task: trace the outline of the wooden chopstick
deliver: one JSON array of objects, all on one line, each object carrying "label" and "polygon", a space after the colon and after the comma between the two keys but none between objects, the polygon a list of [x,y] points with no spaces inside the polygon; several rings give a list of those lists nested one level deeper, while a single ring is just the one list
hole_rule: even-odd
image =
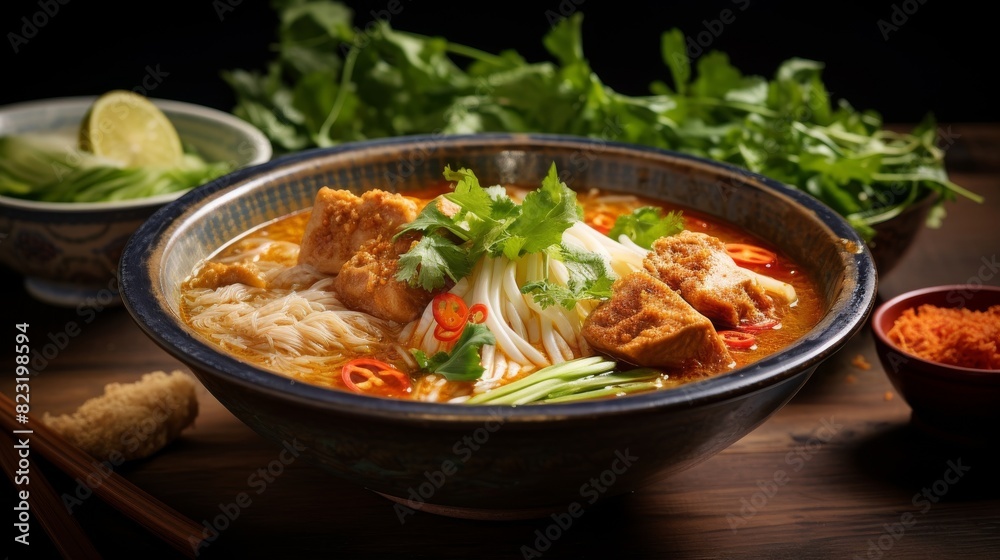
[{"label": "wooden chopstick", "polygon": [[[29,429],[34,432],[24,436],[30,439],[31,451],[36,450],[51,463],[71,476],[82,480],[101,472],[102,481],[91,490],[105,501],[189,558],[194,558],[204,537],[201,526],[134,485],[117,473],[105,468],[97,469],[99,461],[80,449],[40,422],[20,425],[15,422],[15,407],[13,402],[6,394],[0,393],[0,418],[5,429],[12,431]],[[61,501],[57,507],[64,507]]]},{"label": "wooden chopstick", "polygon": [[[32,469],[28,480],[31,481],[28,498],[31,517],[38,520],[63,558],[68,560],[77,559],[100,559],[101,555],[94,547],[75,518],[70,513],[47,479],[39,470]],[[0,461],[16,489],[21,489],[17,482],[18,457],[15,451],[16,438],[5,432],[1,438]],[[19,503],[21,499],[16,499],[14,503]]]}]

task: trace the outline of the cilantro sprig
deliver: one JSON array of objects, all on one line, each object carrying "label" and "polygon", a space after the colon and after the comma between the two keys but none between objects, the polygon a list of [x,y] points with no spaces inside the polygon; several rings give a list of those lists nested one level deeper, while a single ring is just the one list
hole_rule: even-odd
[{"label": "cilantro sprig", "polygon": [[611,287],[616,277],[600,254],[580,250],[562,243],[558,252],[559,258],[567,267],[569,279],[565,285],[546,279],[526,283],[520,288],[523,294],[533,294],[534,300],[543,308],[558,304],[567,309],[572,309],[581,299],[601,300],[611,298]]},{"label": "cilantro sprig", "polygon": [[480,378],[486,369],[481,366],[480,349],[485,345],[492,345],[496,343],[494,336],[485,325],[474,323],[468,323],[464,328],[460,336],[450,352],[440,351],[429,357],[422,350],[412,348],[411,353],[417,362],[421,371],[440,374],[450,381],[471,381]]},{"label": "cilantro sprig", "polygon": [[669,236],[678,233],[684,229],[683,213],[679,210],[671,211],[664,215],[660,207],[645,206],[634,209],[630,214],[621,215],[617,218],[614,225],[608,233],[609,237],[617,240],[621,235],[625,235],[639,246],[651,250],[652,243],[661,237]]},{"label": "cilantro sprig", "polygon": [[448,278],[455,282],[468,275],[477,261],[485,255],[513,259],[532,253],[544,252],[562,243],[562,233],[582,217],[582,210],[577,202],[576,195],[560,178],[554,162],[539,188],[529,193],[520,205],[512,200],[500,185],[483,189],[473,171],[463,168],[456,170],[446,167],[443,177],[455,182],[454,191],[442,196],[459,208],[453,216],[446,215],[435,201],[427,204],[415,220],[401,229],[397,236],[413,231],[423,234],[419,242],[400,258],[397,280],[432,291],[444,287]]}]

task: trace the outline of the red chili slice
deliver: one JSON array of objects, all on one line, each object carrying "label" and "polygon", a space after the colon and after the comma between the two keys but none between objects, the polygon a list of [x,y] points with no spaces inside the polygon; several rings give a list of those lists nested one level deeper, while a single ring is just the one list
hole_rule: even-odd
[{"label": "red chili slice", "polygon": [[460,330],[462,326],[466,323],[469,313],[468,308],[463,299],[452,293],[443,293],[434,297],[432,302],[434,320],[444,329],[450,331]]},{"label": "red chili slice", "polygon": [[411,392],[412,384],[407,374],[380,360],[368,358],[359,358],[347,362],[342,369],[342,379],[345,385],[353,391],[364,394],[389,397],[401,397]]},{"label": "red chili slice", "polygon": [[717,332],[727,346],[734,349],[748,349],[753,347],[756,343],[756,337],[752,334],[734,330],[726,330]]},{"label": "red chili slice", "polygon": [[480,324],[485,322],[488,316],[488,309],[483,303],[476,303],[469,308],[468,318],[468,322]]},{"label": "red chili slice", "polygon": [[461,334],[464,329],[460,328],[456,330],[447,330],[441,325],[437,325],[433,333],[436,339],[443,342],[450,342],[456,340]]},{"label": "red chili slice", "polygon": [[774,263],[777,259],[777,255],[769,250],[754,245],[743,243],[726,243],[725,246],[727,252],[739,266],[760,266]]}]

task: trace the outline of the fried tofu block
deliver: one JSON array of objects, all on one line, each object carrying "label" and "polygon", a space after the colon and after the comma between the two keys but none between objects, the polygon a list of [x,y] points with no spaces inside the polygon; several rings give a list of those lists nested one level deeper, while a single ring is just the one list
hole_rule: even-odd
[{"label": "fried tofu block", "polygon": [[324,187],[318,191],[309,221],[300,244],[299,264],[308,264],[325,274],[336,274],[361,246],[370,241],[381,237],[389,239],[396,234],[400,226],[414,220],[417,215],[417,204],[412,200],[399,194],[378,190],[365,191],[360,197],[346,190],[337,190]]},{"label": "fried tofu block", "polygon": [[612,288],[612,297],[596,308],[586,319],[582,328],[582,334],[590,345],[601,352],[636,365],[656,368],[693,370],[706,375],[725,371],[733,361],[724,343],[709,320],[698,312],[663,282],[643,271],[637,271],[616,281]]},{"label": "fried tofu block", "polygon": [[395,242],[380,238],[371,241],[362,246],[341,268],[334,281],[334,288],[341,303],[353,310],[362,311],[379,318],[404,323],[417,319],[435,295],[419,287],[410,287],[407,283],[394,279],[398,269],[399,256],[407,251],[417,240],[417,235],[408,235]]},{"label": "fried tofu block", "polygon": [[723,242],[717,238],[700,232],[683,231],[678,234],[661,238],[653,243],[651,252],[644,261],[644,268],[676,291],[699,312],[718,324],[733,327],[743,324],[754,324],[774,318],[775,309],[774,304],[754,275],[739,267],[726,251]]}]

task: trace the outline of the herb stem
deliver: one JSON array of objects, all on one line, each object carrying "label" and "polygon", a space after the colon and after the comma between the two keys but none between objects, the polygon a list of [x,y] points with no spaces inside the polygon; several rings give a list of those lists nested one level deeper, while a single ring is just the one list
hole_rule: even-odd
[{"label": "herb stem", "polygon": [[[445,50],[451,53],[466,57],[475,60],[499,66],[509,66],[509,61],[500,56],[466,45],[445,40]],[[432,37],[422,34],[411,32],[396,32],[424,41],[428,41],[433,39]]]},{"label": "herb stem", "polygon": [[330,112],[319,129],[317,144],[323,147],[332,145],[329,135],[330,129],[338,118],[344,104],[351,80],[355,65],[357,59],[360,51],[357,46],[352,46],[345,60],[344,66],[336,98]]},{"label": "herb stem", "polygon": [[980,204],[985,200],[982,196],[972,192],[960,186],[949,180],[933,176],[917,173],[875,173],[871,175],[874,180],[882,182],[903,182],[908,181],[919,182],[924,181],[933,182],[941,185],[952,191],[962,195]]},{"label": "herb stem", "polygon": [[872,139],[866,136],[853,133],[847,131],[839,128],[829,127],[822,127],[818,125],[812,125],[817,128],[822,128],[827,135],[841,139],[848,142],[851,142],[859,146],[862,146],[870,143]]},{"label": "herb stem", "polygon": [[791,124],[793,128],[814,139],[820,142],[831,149],[837,155],[841,157],[845,157],[842,147],[832,140],[820,127],[808,126],[800,122],[795,122]]},{"label": "herb stem", "polygon": [[449,52],[498,66],[505,66],[509,64],[504,58],[466,45],[448,42],[446,48]]}]

